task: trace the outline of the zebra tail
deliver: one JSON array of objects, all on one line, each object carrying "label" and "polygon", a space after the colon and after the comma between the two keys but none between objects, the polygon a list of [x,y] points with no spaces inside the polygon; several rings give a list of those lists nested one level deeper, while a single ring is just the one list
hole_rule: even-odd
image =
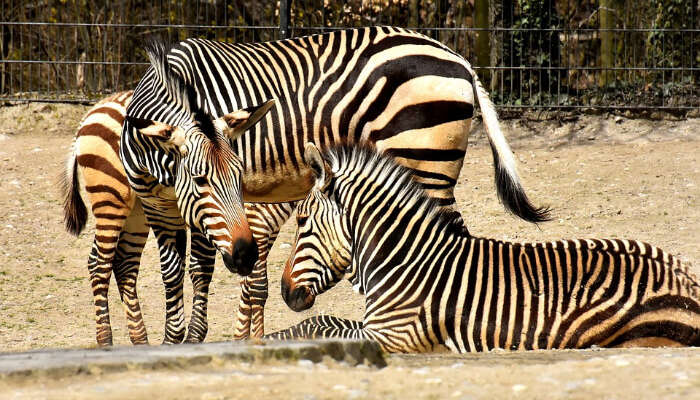
[{"label": "zebra tail", "polygon": [[522,186],[513,154],[501,130],[497,114],[488,94],[483,87],[474,69],[468,68],[473,78],[475,96],[481,109],[482,117],[493,155],[495,174],[495,182],[499,198],[509,212],[529,222],[536,223],[547,221],[551,219],[550,214],[551,210],[548,206],[536,207],[531,203]]},{"label": "zebra tail", "polygon": [[67,163],[67,167],[62,179],[61,184],[64,201],[64,221],[66,230],[75,236],[78,236],[84,228],[87,220],[87,209],[80,193],[78,174],[78,167],[77,158],[74,152],[70,156]]}]

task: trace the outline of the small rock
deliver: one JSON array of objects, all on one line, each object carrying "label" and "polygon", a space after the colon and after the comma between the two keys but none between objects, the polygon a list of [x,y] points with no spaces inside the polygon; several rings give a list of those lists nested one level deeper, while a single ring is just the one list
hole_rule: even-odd
[{"label": "small rock", "polygon": [[663,120],[665,117],[665,113],[657,111],[655,111],[651,113],[649,117],[652,120]]},{"label": "small rock", "polygon": [[38,110],[38,112],[45,113],[49,112],[54,111],[55,108],[50,104],[46,104],[45,106]]},{"label": "small rock", "polygon": [[614,120],[616,124],[620,124],[620,123],[624,122],[624,118],[623,118],[620,116],[616,116]]},{"label": "small rock", "polygon": [[367,391],[358,389],[353,389],[355,390],[350,390],[348,394],[348,399],[355,399],[366,398],[367,396]]},{"label": "small rock", "polygon": [[301,367],[309,367],[313,366],[314,363],[310,360],[302,359],[297,362],[297,365]]},{"label": "small rock", "polygon": [[615,362],[615,365],[620,367],[627,366],[631,363],[628,360],[620,359]]},{"label": "small rock", "polygon": [[429,373],[429,369],[426,367],[422,367],[424,368],[414,369],[413,372],[414,374],[425,375],[426,375]]},{"label": "small rock", "polygon": [[527,388],[525,385],[521,384],[516,384],[512,386],[512,391],[515,393],[521,392]]},{"label": "small rock", "polygon": [[674,374],[674,377],[679,380],[688,380],[688,376],[686,373],[682,372],[678,372]]}]

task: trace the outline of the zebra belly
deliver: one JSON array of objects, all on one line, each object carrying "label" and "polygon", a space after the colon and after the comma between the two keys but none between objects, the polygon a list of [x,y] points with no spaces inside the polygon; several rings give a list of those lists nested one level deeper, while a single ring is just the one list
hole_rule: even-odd
[{"label": "zebra belly", "polygon": [[299,171],[289,169],[285,171],[265,173],[264,172],[254,173],[250,172],[244,173],[242,186],[243,188],[243,202],[285,202],[303,199],[310,190],[313,185],[313,181],[310,169],[304,167]]}]

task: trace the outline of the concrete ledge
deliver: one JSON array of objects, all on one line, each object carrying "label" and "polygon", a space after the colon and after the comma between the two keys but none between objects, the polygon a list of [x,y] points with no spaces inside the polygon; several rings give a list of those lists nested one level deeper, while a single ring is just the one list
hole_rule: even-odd
[{"label": "concrete ledge", "polygon": [[364,341],[317,340],[298,342],[225,342],[198,344],[186,344],[170,346],[148,346],[61,350],[45,350],[17,353],[8,353],[0,354],[0,378],[39,376],[57,378],[79,374],[97,374],[139,369],[183,368],[191,366],[230,361],[262,362],[276,360],[286,361],[307,360],[314,362],[320,362],[326,357],[353,365],[363,364],[376,367],[385,367],[386,363],[383,353],[376,343]]}]

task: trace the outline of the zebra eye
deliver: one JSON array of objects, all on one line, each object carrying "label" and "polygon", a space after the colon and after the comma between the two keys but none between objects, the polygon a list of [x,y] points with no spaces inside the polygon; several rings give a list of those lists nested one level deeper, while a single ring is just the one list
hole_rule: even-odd
[{"label": "zebra eye", "polygon": [[298,215],[297,218],[297,222],[299,226],[305,225],[308,220],[308,215]]},{"label": "zebra eye", "polygon": [[208,185],[208,181],[206,177],[206,175],[196,175],[198,176],[193,176],[193,180],[197,186],[206,186]]}]

